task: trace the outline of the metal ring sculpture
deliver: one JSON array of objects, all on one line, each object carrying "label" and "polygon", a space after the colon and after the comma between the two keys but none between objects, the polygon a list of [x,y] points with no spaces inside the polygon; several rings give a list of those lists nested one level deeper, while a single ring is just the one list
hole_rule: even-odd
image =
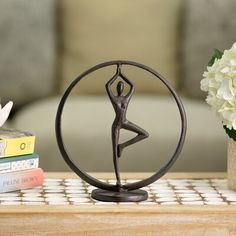
[{"label": "metal ring sculpture", "polygon": [[91,68],[84,72],[75,79],[68,87],[63,95],[59,104],[56,116],[55,127],[57,142],[61,153],[65,161],[72,170],[82,179],[91,185],[103,190],[112,191],[119,191],[120,187],[116,185],[108,184],[98,180],[95,178],[89,175],[78,167],[70,158],[67,152],[63,141],[61,129],[61,120],[64,106],[72,90],[77,84],[81,80],[87,75],[93,72],[102,68],[114,65],[120,66],[121,65],[128,65],[140,68],[152,74],[164,83],[174,98],[178,107],[179,112],[181,119],[181,132],[179,140],[175,150],[172,156],[167,163],[163,166],[154,174],[147,178],[143,180],[132,183],[122,185],[122,190],[129,191],[139,189],[153,183],[164,175],[171,167],[177,159],[182,149],[184,142],[186,134],[187,125],[187,121],[185,111],[182,103],[180,99],[175,91],[169,82],[160,74],[149,67],[145,65],[136,62],[120,60],[115,61],[111,61],[99,64]]}]

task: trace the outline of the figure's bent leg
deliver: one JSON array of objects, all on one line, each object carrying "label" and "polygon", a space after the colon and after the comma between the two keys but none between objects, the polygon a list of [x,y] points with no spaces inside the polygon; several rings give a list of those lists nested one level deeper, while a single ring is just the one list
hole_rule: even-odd
[{"label": "figure's bent leg", "polygon": [[137,136],[123,143],[118,145],[118,157],[120,157],[124,148],[133,144],[149,137],[149,136],[148,132],[136,125],[129,121],[128,121],[122,125],[122,128],[133,132],[137,133]]},{"label": "figure's bent leg", "polygon": [[120,130],[118,128],[112,127],[112,137],[113,153],[113,159],[115,174],[117,182],[117,185],[120,186],[121,186],[120,177],[119,169],[119,165],[118,161],[119,162],[117,150],[118,150],[118,145]]}]

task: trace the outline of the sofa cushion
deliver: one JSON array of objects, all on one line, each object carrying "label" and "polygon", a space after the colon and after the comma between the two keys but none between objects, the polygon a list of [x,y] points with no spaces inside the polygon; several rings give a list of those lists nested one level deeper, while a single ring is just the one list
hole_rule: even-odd
[{"label": "sofa cushion", "polygon": [[206,94],[200,90],[200,81],[208,63],[213,54],[214,47],[222,50],[231,48],[232,44],[236,41],[235,37],[236,33],[236,23],[235,18],[236,0],[230,0],[226,1],[218,0],[185,0],[185,10],[183,16],[183,37],[180,41],[182,46],[181,73],[183,77],[183,84],[186,94],[191,97],[197,98],[202,97],[206,97]]},{"label": "sofa cushion", "polygon": [[[122,59],[127,60],[131,60],[146,64],[166,76],[173,86],[177,86],[178,71],[177,51],[178,29],[178,22],[180,11],[180,0],[161,0],[157,1],[153,0],[139,0],[135,1],[129,0],[118,0],[112,1],[102,0],[98,1],[88,0],[63,0],[61,3],[61,11],[63,40],[62,41],[63,48],[62,53],[62,81],[61,85],[62,91],[79,74],[96,64],[106,61]],[[154,87],[152,80],[147,79],[144,83],[141,77],[148,75],[140,74],[139,70],[134,70],[134,75],[136,79],[136,84],[141,92],[162,92],[167,91],[162,87]],[[93,76],[93,84],[89,79],[85,82],[84,86],[80,88],[80,93],[100,93],[102,88]],[[104,77],[104,81],[112,75],[111,71],[103,71],[99,74],[100,80]]]},{"label": "sofa cushion", "polygon": [[53,92],[54,88],[55,64],[56,59],[55,40],[56,35],[55,32],[55,12],[56,0],[41,1],[33,0],[32,1],[24,0],[19,1],[17,0],[2,0],[0,3],[0,43],[1,47],[0,56],[0,96],[4,105],[9,100],[13,100],[15,105],[20,105],[38,98],[43,97]]},{"label": "sofa cushion", "polygon": [[[65,106],[62,121],[62,129],[64,141],[68,152],[74,161],[79,164],[82,169],[89,171],[113,171],[112,157],[111,126],[114,119],[114,111],[108,98],[100,96],[83,97],[72,97]],[[180,131],[180,119],[174,101],[170,97],[147,96],[138,96],[133,97],[128,110],[127,119],[149,132],[149,138],[125,149],[121,158],[121,171],[156,171],[160,166],[166,162],[173,153]],[[185,145],[179,158],[171,170],[174,171],[226,171],[226,147],[227,139],[222,127],[215,115],[204,102],[199,102],[183,99],[188,119],[188,128]],[[50,99],[46,99],[30,105],[20,111],[11,125],[17,128],[30,131],[36,135],[36,151],[40,156],[40,164],[46,171],[64,171],[69,169],[63,160],[57,146],[56,141],[54,127],[56,110],[59,103],[59,97]],[[134,133],[121,131],[121,140],[126,140],[135,135]]]}]

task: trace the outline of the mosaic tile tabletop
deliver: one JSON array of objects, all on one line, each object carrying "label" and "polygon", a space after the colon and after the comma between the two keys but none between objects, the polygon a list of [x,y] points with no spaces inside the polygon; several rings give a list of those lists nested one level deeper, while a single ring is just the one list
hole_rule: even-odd
[{"label": "mosaic tile tabletop", "polygon": [[[91,192],[95,187],[91,186],[79,179],[45,179],[43,186],[9,193],[4,193],[0,194],[0,205],[82,205],[100,205],[104,204],[109,205],[114,205],[118,204],[123,205],[135,204],[140,205],[236,205],[236,192],[227,189],[227,179],[161,179],[154,183],[142,189],[148,191],[149,197],[146,201],[138,203],[119,203],[101,202],[94,200],[90,197]],[[130,182],[128,183],[139,181],[135,179],[129,179],[122,182]],[[115,180],[109,180],[99,179],[101,180],[113,184]]]}]

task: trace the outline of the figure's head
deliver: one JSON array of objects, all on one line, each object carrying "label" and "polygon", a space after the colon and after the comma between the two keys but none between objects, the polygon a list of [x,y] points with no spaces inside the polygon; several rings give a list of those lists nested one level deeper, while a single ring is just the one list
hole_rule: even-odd
[{"label": "figure's head", "polygon": [[124,88],[124,83],[121,81],[120,80],[117,84],[117,92],[118,96],[121,96],[123,92]]}]

